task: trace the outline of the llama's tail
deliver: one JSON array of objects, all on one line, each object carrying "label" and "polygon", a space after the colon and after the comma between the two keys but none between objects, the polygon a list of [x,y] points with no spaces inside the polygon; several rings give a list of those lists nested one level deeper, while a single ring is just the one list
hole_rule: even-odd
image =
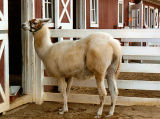
[{"label": "llama's tail", "polygon": [[119,41],[114,39],[112,42],[111,40],[111,42],[113,49],[113,57],[112,62],[107,71],[107,75],[114,74],[115,74],[115,76],[117,79],[120,71],[120,67],[122,58],[122,54],[120,42]]}]

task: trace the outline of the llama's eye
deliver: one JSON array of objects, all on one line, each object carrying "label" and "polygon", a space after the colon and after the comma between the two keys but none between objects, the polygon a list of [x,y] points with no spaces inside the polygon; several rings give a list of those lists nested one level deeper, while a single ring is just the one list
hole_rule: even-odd
[{"label": "llama's eye", "polygon": [[36,25],[39,23],[35,22],[32,24]]}]

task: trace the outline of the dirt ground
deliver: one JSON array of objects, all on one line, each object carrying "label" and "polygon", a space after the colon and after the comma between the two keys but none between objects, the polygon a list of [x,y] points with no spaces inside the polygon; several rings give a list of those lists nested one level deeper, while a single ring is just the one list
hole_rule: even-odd
[{"label": "dirt ground", "polygon": [[[64,114],[65,115],[59,115],[58,112],[59,108],[63,105],[61,103],[51,102],[46,102],[41,105],[42,106],[34,104],[29,104],[21,107],[21,109],[16,110],[16,109],[10,112],[9,112],[5,115],[0,117],[0,119],[93,119],[98,109],[98,105],[77,104],[73,104],[69,103],[69,112]],[[116,106],[115,114],[111,117],[106,119],[160,119],[160,107],[139,106],[132,106],[128,107],[122,106]],[[109,110],[109,106],[105,106],[104,109],[104,111],[102,119],[105,119],[105,116]]]},{"label": "dirt ground", "polygon": [[[6,113],[5,115],[1,116],[0,115],[0,119],[93,119],[98,109],[98,105],[88,104],[77,104],[69,103],[69,112],[64,114],[65,115],[59,115],[58,113],[58,109],[62,107],[62,103],[52,102],[44,102],[42,105],[30,104],[25,105]],[[116,106],[115,112],[114,116],[106,119],[160,119],[160,106],[128,106],[130,107],[124,106]],[[156,91],[143,91],[125,90],[120,90],[120,95],[123,96],[128,96],[147,97],[155,97],[160,98],[160,92]],[[160,81],[160,75],[158,74],[155,75],[151,74],[135,74],[129,73],[125,74],[121,73],[120,78],[120,79],[143,80],[153,80]],[[87,88],[72,87],[72,93],[82,93],[97,94],[97,89]],[[104,109],[102,119],[104,119],[106,114],[107,115],[109,110],[109,106],[105,106]]]}]

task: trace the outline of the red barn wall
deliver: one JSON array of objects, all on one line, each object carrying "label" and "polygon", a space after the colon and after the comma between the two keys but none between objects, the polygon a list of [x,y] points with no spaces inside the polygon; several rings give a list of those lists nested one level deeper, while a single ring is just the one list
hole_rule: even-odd
[{"label": "red barn wall", "polygon": [[1,10],[3,14],[3,0],[0,0],[0,12]]},{"label": "red barn wall", "polygon": [[35,0],[35,18],[42,18],[42,12],[43,14],[42,9],[42,0]]}]

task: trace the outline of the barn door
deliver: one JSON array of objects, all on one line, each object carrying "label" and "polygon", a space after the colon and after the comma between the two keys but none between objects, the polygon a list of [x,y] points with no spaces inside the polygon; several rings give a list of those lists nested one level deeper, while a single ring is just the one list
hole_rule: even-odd
[{"label": "barn door", "polygon": [[9,75],[8,66],[9,68],[8,63],[8,0],[0,0],[0,113],[6,111],[9,107]]},{"label": "barn door", "polygon": [[61,26],[63,30],[64,29],[72,29],[73,27],[73,2],[72,4],[73,0],[55,0],[55,27],[58,28]]}]

